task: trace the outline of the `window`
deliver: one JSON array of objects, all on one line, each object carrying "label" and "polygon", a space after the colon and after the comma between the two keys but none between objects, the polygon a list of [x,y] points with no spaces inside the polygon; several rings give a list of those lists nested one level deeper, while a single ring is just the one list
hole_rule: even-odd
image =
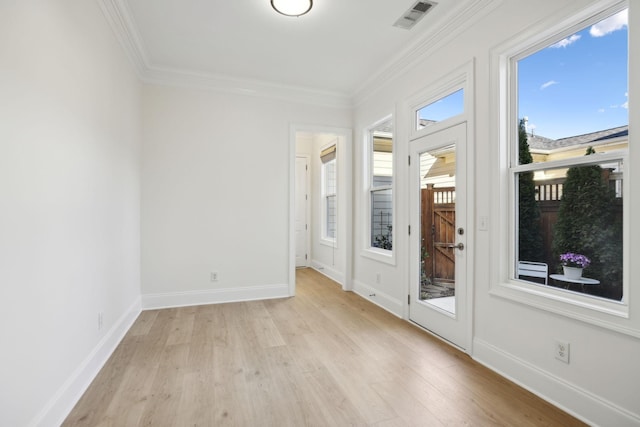
[{"label": "window", "polygon": [[370,215],[369,221],[370,227],[370,239],[369,244],[371,248],[389,251],[393,250],[393,144],[392,123],[390,119],[375,126],[369,133],[370,172],[369,191]]},{"label": "window", "polygon": [[[589,17],[576,17],[574,26],[569,25],[555,32],[556,37],[545,37],[543,43],[525,45],[507,59],[507,86],[509,111],[505,117],[509,149],[508,165],[511,193],[512,231],[510,238],[512,279],[520,286],[546,296],[561,295],[565,301],[579,301],[582,306],[603,310],[608,302],[625,303],[625,287],[623,278],[624,194],[629,139],[628,116],[628,51],[627,10],[618,7]],[[539,280],[520,273],[522,263],[546,266],[549,276]],[[581,267],[577,276],[564,268]]]},{"label": "window", "polygon": [[416,110],[416,130],[421,130],[428,126],[464,113],[464,89],[459,89],[450,94]]},{"label": "window", "polygon": [[336,144],[324,149],[321,153],[322,171],[322,214],[323,218],[322,237],[327,240],[335,241],[336,237],[337,219],[337,180],[336,157]]}]

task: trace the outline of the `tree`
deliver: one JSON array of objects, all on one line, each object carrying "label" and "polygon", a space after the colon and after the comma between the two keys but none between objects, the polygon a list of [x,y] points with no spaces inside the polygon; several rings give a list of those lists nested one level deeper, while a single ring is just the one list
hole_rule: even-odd
[{"label": "tree", "polygon": [[[540,209],[535,197],[535,185],[533,172],[525,172],[518,175],[518,236],[519,260],[536,261],[544,261],[543,251],[542,236],[540,230]],[[519,164],[525,164],[532,163],[533,159],[530,150],[525,125],[525,120],[521,119],[519,123],[518,135],[519,139]]]},{"label": "tree", "polygon": [[[620,284],[622,275],[622,225],[616,217],[614,208],[616,202],[615,193],[609,186],[602,169],[599,165],[574,166],[568,170],[558,213],[558,219],[554,229],[553,250],[556,259],[563,253],[569,252],[580,253],[591,259],[591,264],[586,270],[589,276],[599,280],[604,284]],[[588,147],[586,155],[595,153],[594,148]]]}]

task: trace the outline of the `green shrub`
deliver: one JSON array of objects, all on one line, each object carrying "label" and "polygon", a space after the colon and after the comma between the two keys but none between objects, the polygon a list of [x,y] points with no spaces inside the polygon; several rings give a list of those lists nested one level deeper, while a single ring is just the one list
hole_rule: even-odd
[{"label": "green shrub", "polygon": [[[542,237],[540,227],[540,209],[535,197],[535,185],[533,172],[528,172],[519,174],[518,185],[518,204],[519,208],[518,221],[518,236],[519,260],[534,261],[544,261]],[[533,159],[530,152],[524,121],[522,118],[519,123],[519,164],[525,164],[532,163]]]},{"label": "green shrub", "polygon": [[[554,232],[553,247],[554,256],[557,260],[561,253],[572,252],[583,254],[591,259],[591,265],[585,269],[585,275],[598,279],[606,286],[620,285],[622,274],[622,226],[615,214],[615,193],[609,186],[602,169],[599,165],[574,166],[568,170]],[[586,155],[595,153],[592,147],[588,147]],[[560,265],[558,259],[558,270]]]}]

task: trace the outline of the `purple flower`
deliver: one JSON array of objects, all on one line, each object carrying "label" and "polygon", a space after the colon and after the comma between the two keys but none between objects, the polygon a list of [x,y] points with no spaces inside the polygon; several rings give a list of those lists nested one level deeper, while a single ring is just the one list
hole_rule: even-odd
[{"label": "purple flower", "polygon": [[591,262],[591,260],[582,254],[578,254],[569,252],[570,253],[565,253],[560,255],[560,260],[564,266],[585,268],[589,266]]}]

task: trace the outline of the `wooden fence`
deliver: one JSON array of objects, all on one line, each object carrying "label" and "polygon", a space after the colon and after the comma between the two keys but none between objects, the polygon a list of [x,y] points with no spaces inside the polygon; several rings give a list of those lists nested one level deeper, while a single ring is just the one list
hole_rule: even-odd
[{"label": "wooden fence", "polygon": [[455,254],[452,246],[455,242],[455,187],[435,188],[430,183],[426,188],[421,190],[421,232],[423,260],[426,276],[430,278],[433,283],[453,283],[455,279]]},{"label": "wooden fence", "polygon": [[[454,249],[447,246],[455,242],[455,187],[441,188],[435,188],[429,184],[421,193],[421,236],[423,244],[423,253],[429,254],[423,259],[426,275],[432,279],[446,282],[455,280],[455,262]],[[554,227],[557,222],[559,208],[563,190],[564,178],[553,180],[548,180],[536,185],[536,199],[540,208],[540,229],[542,236],[544,253],[543,258],[535,261],[545,262],[552,268],[557,264],[557,260],[553,257],[552,244]],[[622,219],[622,181],[620,176],[607,173],[606,177],[609,181],[612,189],[616,191],[616,214],[618,218]]]}]

